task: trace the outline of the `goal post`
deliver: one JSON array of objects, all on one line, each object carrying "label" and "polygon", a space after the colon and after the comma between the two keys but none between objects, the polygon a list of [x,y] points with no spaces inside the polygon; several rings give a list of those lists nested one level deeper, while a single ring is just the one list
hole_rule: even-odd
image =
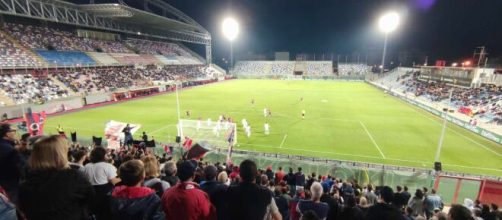
[{"label": "goal post", "polygon": [[194,120],[180,119],[178,125],[178,134],[181,138],[188,137],[196,143],[202,141],[206,141],[213,146],[219,148],[227,148],[236,144],[237,142],[237,123],[225,122],[208,121],[198,120]]}]

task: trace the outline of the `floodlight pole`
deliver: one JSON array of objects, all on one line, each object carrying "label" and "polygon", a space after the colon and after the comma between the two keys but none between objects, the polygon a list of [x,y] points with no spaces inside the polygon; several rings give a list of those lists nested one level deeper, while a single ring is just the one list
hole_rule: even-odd
[{"label": "floodlight pole", "polygon": [[387,44],[388,36],[388,32],[386,32],[385,35],[384,45],[382,59],[381,67],[382,67],[380,71],[381,76],[382,75],[384,71],[385,65],[384,66],[385,62],[386,52]]},{"label": "floodlight pole", "polygon": [[[179,136],[182,137],[183,135],[182,127],[180,123],[181,118],[179,97],[178,87],[178,83],[175,84],[176,96],[177,108],[178,124],[177,122],[178,126]],[[180,88],[182,86],[181,82],[180,84]]]},{"label": "floodlight pole", "polygon": [[[439,162],[440,154],[443,143],[445,133],[447,122],[447,118],[448,110],[450,109],[446,109],[446,110],[443,115],[444,115],[443,125],[442,130],[440,137],[436,154],[435,158],[435,162]],[[453,89],[451,89],[449,95],[449,101],[451,102],[452,95]]]},{"label": "floodlight pole", "polygon": [[234,69],[233,68],[233,43],[234,42],[230,41],[230,70]]}]

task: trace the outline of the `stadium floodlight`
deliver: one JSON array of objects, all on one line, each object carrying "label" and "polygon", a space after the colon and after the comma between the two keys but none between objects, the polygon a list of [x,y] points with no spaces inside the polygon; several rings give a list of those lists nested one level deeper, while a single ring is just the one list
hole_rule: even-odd
[{"label": "stadium floodlight", "polygon": [[395,12],[389,12],[380,17],[379,22],[379,27],[381,31],[387,34],[393,31],[398,27],[400,19],[399,16],[399,14]]},{"label": "stadium floodlight", "polygon": [[458,63],[452,63],[452,67],[454,67],[458,66]]},{"label": "stadium floodlight", "polygon": [[222,24],[222,28],[224,36],[230,41],[230,68],[234,67],[233,66],[233,42],[237,37],[237,36],[239,33],[239,25],[236,20],[230,17],[229,17],[225,19],[224,20]]},{"label": "stadium floodlight", "polygon": [[380,73],[383,74],[385,68],[385,62],[386,50],[387,44],[388,34],[393,31],[398,27],[400,20],[399,14],[395,12],[388,12],[381,16],[378,22],[379,29],[383,32],[385,33],[384,50],[383,48],[382,64],[381,62],[382,67]]}]

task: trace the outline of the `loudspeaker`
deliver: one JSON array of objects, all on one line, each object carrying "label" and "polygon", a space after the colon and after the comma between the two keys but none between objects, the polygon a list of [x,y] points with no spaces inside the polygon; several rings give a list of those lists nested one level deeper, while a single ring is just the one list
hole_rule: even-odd
[{"label": "loudspeaker", "polygon": [[442,171],[442,166],[441,162],[435,162],[434,165],[434,170],[437,171]]},{"label": "loudspeaker", "polygon": [[181,141],[181,137],[180,136],[176,136],[176,140],[175,138],[176,143],[180,143]]}]

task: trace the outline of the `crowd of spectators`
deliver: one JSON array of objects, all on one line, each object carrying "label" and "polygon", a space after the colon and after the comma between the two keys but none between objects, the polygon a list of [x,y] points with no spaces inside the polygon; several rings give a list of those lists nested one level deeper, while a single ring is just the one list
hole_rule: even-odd
[{"label": "crowd of spectators", "polygon": [[371,67],[364,64],[338,64],[338,75],[341,76],[356,76],[358,75],[363,76],[371,72]]},{"label": "crowd of spectators", "polygon": [[177,56],[192,57],[192,55],[188,52],[175,43],[171,43],[154,41],[130,38],[124,42],[128,44],[132,47],[137,49],[140,53],[156,55],[158,54],[168,56]]},{"label": "crowd of spectators", "polygon": [[[396,80],[401,80],[401,84],[405,86],[404,91],[419,97],[423,97],[433,102],[442,102],[451,106],[458,110],[461,108],[467,108],[471,110],[468,113],[470,117],[478,117],[490,122],[498,124],[502,124],[502,109],[501,105],[502,95],[502,87],[488,84],[484,84],[477,88],[468,88],[449,85],[443,82],[439,82],[419,80],[420,72],[409,72]],[[451,101],[449,98],[449,94],[451,90],[453,91]]]},{"label": "crowd of spectators", "polygon": [[332,63],[331,61],[307,61],[305,62],[306,68],[306,73],[307,75],[318,76],[328,76],[333,74]]},{"label": "crowd of spectators", "polygon": [[24,47],[32,49],[52,49],[68,51],[82,51],[86,52],[99,50],[104,52],[119,53],[129,53],[133,52],[120,42],[114,41],[109,41],[78,37],[76,34],[70,31],[49,27],[42,27],[33,25],[29,25],[10,23],[6,23],[4,27],[7,32],[20,41],[20,42]]},{"label": "crowd of spectators", "polygon": [[260,170],[252,160],[244,160],[238,165],[190,160],[174,161],[169,153],[158,157],[140,148],[110,150],[98,146],[91,149],[70,143],[61,135],[30,137],[24,134],[18,142],[15,130],[8,124],[0,124],[0,181],[0,185],[4,190],[0,194],[1,219],[134,219],[296,219],[403,219],[500,220],[502,216],[496,204],[467,203],[463,205],[452,205],[447,215],[443,210],[443,201],[435,190],[419,189],[412,196],[406,187],[397,186],[395,191],[388,186],[374,187],[370,184],[364,186],[353,180],[343,180],[329,175],[305,174],[300,167],[287,173],[280,166],[275,172],[270,166]]},{"label": "crowd of spectators", "polygon": [[38,77],[36,78],[29,74],[11,74],[8,73],[0,75],[0,90],[4,95],[13,100],[15,104],[32,103],[43,103],[55,99],[67,97],[69,94],[67,90],[54,83],[50,78],[46,77]]},{"label": "crowd of spectators", "polygon": [[94,93],[115,90],[113,89],[128,88],[138,86],[143,86],[148,84],[142,74],[142,69],[138,69],[128,66],[120,66],[116,67],[88,68],[66,69],[60,69],[56,72],[51,73],[53,77],[64,83],[64,84],[75,92],[84,93]]},{"label": "crowd of spectators", "polygon": [[233,71],[237,73],[238,74],[260,75],[268,75],[265,71],[265,66],[267,66],[269,62],[263,61],[241,61],[236,63],[233,69]]},{"label": "crowd of spectators", "polygon": [[296,62],[284,61],[279,61],[277,62],[273,62],[271,65],[271,69],[270,73],[273,75],[292,75],[294,71],[295,63]]},{"label": "crowd of spectators", "polygon": [[17,47],[14,42],[10,39],[6,37],[4,33],[0,32],[0,66],[5,67],[23,66],[28,67],[32,67],[41,66],[41,64],[34,55],[22,48]]}]

